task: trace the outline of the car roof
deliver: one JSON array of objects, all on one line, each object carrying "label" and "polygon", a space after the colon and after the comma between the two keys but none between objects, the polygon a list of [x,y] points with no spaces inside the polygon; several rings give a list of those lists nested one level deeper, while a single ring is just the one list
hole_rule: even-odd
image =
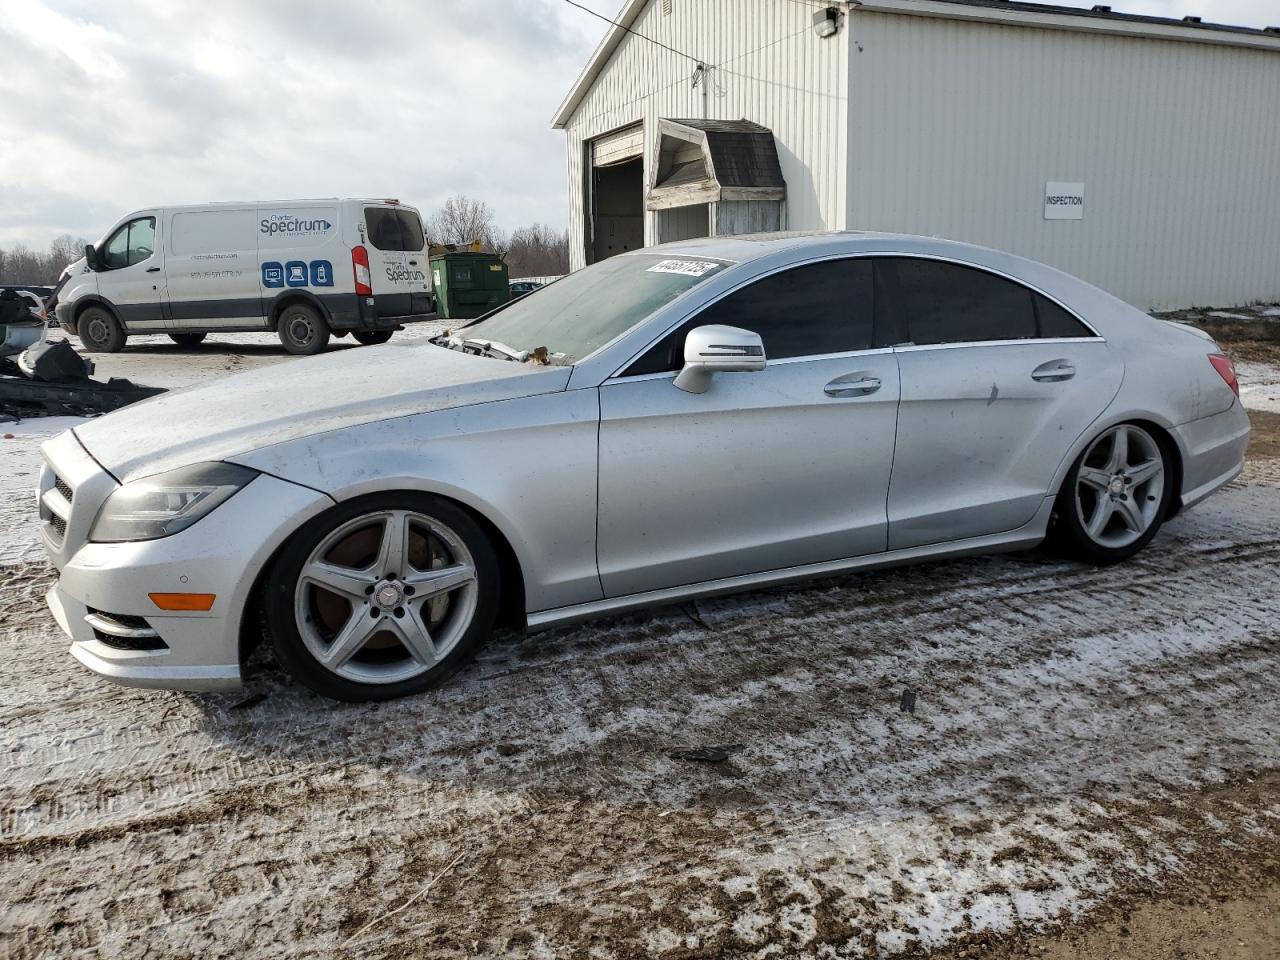
[{"label": "car roof", "polygon": [[698,256],[740,263],[799,248],[821,248],[852,252],[878,252],[931,253],[942,256],[961,256],[964,252],[1002,255],[1000,251],[938,237],[927,237],[904,234],[849,230],[845,231],[787,231],[682,240],[629,252],[623,255],[679,255]]}]

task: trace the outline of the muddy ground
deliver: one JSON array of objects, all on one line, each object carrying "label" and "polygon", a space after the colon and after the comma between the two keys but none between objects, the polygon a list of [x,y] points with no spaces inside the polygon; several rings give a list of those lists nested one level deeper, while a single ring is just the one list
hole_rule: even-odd
[{"label": "muddy ground", "polygon": [[[708,601],[490,644],[473,666],[433,696],[375,706],[332,705],[287,682],[264,657],[241,695],[220,696],[138,691],[108,685],[77,667],[39,601],[53,571],[29,552],[0,569],[0,638],[9,653],[0,705],[0,957],[769,957],[824,956],[1274,957],[1280,947],[1280,577],[1280,415],[1262,413],[1246,475],[1206,503],[1171,522],[1147,552],[1121,567],[1093,569],[1040,553],[938,563]],[[720,763],[682,759],[673,754],[707,745],[728,747]]]}]

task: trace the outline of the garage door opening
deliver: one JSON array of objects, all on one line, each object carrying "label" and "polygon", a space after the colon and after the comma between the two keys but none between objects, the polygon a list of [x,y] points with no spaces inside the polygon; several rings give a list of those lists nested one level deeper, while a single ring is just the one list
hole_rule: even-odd
[{"label": "garage door opening", "polygon": [[641,248],[644,244],[644,201],[643,124],[633,124],[597,138],[590,144],[590,183],[589,262],[596,262],[621,253]]},{"label": "garage door opening", "polygon": [[593,196],[593,263],[643,246],[644,220],[643,202],[644,198],[643,161],[637,158],[626,162],[596,169],[594,173]]}]

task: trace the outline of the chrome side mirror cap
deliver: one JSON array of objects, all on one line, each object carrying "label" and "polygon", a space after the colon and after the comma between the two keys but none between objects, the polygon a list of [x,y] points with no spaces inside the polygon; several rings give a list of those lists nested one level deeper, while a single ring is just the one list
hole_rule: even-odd
[{"label": "chrome side mirror cap", "polygon": [[709,389],[713,373],[721,372],[755,372],[765,369],[766,358],[762,340],[759,334],[744,329],[723,325],[705,325],[690,330],[686,337],[684,352],[684,365],[674,381],[674,386],[688,393],[704,393]]}]

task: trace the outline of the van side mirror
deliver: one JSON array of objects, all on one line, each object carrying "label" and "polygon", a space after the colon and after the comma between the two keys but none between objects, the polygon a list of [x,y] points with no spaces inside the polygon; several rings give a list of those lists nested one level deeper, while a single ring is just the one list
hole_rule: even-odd
[{"label": "van side mirror", "polygon": [[91,244],[87,244],[84,248],[84,254],[87,266],[90,271],[97,271],[99,267],[96,247]]},{"label": "van side mirror", "polygon": [[692,329],[687,333],[684,350],[684,365],[674,381],[674,386],[689,393],[704,393],[709,389],[712,375],[718,372],[755,372],[765,369],[766,358],[762,340],[759,334],[744,329],[723,325],[707,325]]}]

